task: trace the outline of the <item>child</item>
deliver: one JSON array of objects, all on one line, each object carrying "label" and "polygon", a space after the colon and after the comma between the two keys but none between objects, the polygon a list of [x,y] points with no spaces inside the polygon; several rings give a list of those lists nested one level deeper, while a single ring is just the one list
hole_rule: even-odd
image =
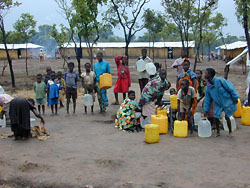
[{"label": "child", "polygon": [[[46,73],[44,81],[44,82],[47,87],[47,83],[49,79],[50,80],[51,77],[50,76],[52,70],[51,67],[47,66],[49,67],[46,67]],[[47,93],[47,103],[49,99],[49,93]],[[48,105],[49,107],[49,102]]]},{"label": "child", "polygon": [[63,108],[64,106],[63,104],[64,100],[66,85],[65,81],[62,77],[62,73],[63,72],[59,71],[57,73],[57,79],[56,83],[58,81],[60,84],[62,88],[59,92],[59,98],[60,108]]},{"label": "child", "polygon": [[[93,98],[93,103],[95,100],[95,91],[94,93],[96,82],[96,76],[94,72],[95,71],[91,71],[91,64],[86,62],[85,67],[86,72],[84,72],[81,74],[82,80],[82,87],[84,88],[85,94],[91,94]],[[91,107],[91,112],[94,113],[93,110],[94,106],[94,102],[93,105]],[[85,112],[87,115],[87,108],[85,105]]]},{"label": "child", "polygon": [[140,123],[139,117],[136,117],[136,113],[135,112],[137,111],[138,105],[135,100],[135,91],[131,90],[128,93],[128,98],[124,100],[124,101],[121,105],[117,113],[115,121],[115,127],[121,129],[121,130],[132,131],[137,127]]},{"label": "child", "polygon": [[75,114],[76,105],[77,93],[77,81],[79,81],[79,78],[76,72],[72,71],[74,70],[74,63],[69,61],[68,66],[69,71],[66,72],[64,76],[64,79],[66,83],[66,89],[67,109],[67,115],[69,115],[69,106],[70,100],[72,97],[73,105],[73,114]]},{"label": "child", "polygon": [[[176,115],[177,111],[176,109],[172,109],[170,105],[169,110],[170,120],[169,118],[170,122],[170,128],[172,132],[173,130],[173,123],[176,119]],[[175,95],[176,99],[177,97],[177,93],[175,89],[173,88],[171,88],[170,91],[170,96]]]},{"label": "child", "polygon": [[58,103],[59,94],[59,90],[62,88],[59,82],[57,80],[57,82],[55,81],[56,77],[56,74],[53,70],[51,73],[51,78],[48,82],[47,85],[49,96],[49,105],[51,106],[52,116],[54,115],[54,105],[55,107],[55,115],[57,115],[57,106],[59,102]]},{"label": "child", "polygon": [[123,95],[123,100],[125,100],[126,96],[127,91],[128,93],[129,88],[131,85],[130,71],[128,67],[128,63],[127,56],[117,56],[116,55],[115,60],[117,66],[117,70],[118,78],[115,85],[114,90],[113,90],[115,95],[115,99],[116,101],[111,105],[119,105],[118,97],[118,93],[122,93]]},{"label": "child", "polygon": [[37,77],[37,81],[34,83],[33,87],[34,93],[35,91],[36,97],[35,95],[36,102],[38,105],[38,111],[40,115],[41,113],[41,105],[42,107],[43,116],[45,113],[45,105],[44,105],[46,102],[46,86],[44,82],[42,82],[42,74],[37,74],[36,79]]},{"label": "child", "polygon": [[205,95],[205,87],[204,82],[202,77],[202,73],[203,74],[201,70],[196,70],[196,74],[198,79],[199,84],[198,88],[198,92],[200,97],[197,101],[198,104],[204,97]]},{"label": "child", "polygon": [[180,84],[181,88],[178,92],[177,96],[178,102],[178,120],[185,120],[186,118],[186,113],[187,115],[189,129],[191,134],[193,133],[193,128],[192,124],[193,120],[192,115],[193,117],[192,110],[192,106],[196,97],[196,93],[193,87],[189,86],[189,82],[187,79],[183,79]]}]

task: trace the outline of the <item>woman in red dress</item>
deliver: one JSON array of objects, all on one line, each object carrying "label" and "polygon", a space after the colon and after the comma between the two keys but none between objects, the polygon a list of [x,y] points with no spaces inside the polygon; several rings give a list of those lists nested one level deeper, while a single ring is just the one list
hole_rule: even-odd
[{"label": "woman in red dress", "polygon": [[130,85],[131,86],[130,69],[129,71],[127,56],[117,56],[116,55],[115,60],[117,67],[117,72],[118,78],[115,85],[114,90],[113,89],[115,96],[115,100],[117,100],[113,103],[111,104],[115,105],[119,105],[118,94],[119,93],[123,93],[123,98],[125,101],[126,95],[126,93],[128,93]]}]

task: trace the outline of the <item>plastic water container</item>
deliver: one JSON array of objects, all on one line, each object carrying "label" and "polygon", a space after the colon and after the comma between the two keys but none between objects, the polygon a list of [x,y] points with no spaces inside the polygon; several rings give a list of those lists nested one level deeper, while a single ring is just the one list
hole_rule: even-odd
[{"label": "plastic water container", "polygon": [[85,94],[83,97],[83,102],[84,106],[88,107],[93,105],[93,99],[92,95],[88,94]]},{"label": "plastic water container", "polygon": [[151,115],[151,122],[152,124],[156,124],[159,125],[159,133],[162,134],[167,134],[168,132],[168,117],[163,115]]},{"label": "plastic water container", "polygon": [[136,62],[136,67],[138,72],[142,72],[146,70],[146,66],[144,60],[141,59]]},{"label": "plastic water container", "polygon": [[150,75],[155,75],[156,73],[156,68],[154,64],[155,63],[148,63],[145,65],[147,73]]},{"label": "plastic water container", "polygon": [[161,109],[160,107],[156,109],[156,114],[159,115],[167,116],[167,109],[165,108]]},{"label": "plastic water container", "polygon": [[237,118],[241,117],[241,111],[242,111],[241,107],[241,103],[240,99],[238,99],[237,108],[237,109],[233,115],[236,119]]},{"label": "plastic water container", "polygon": [[5,94],[5,92],[2,86],[0,84],[0,94]]},{"label": "plastic water container", "polygon": [[0,114],[2,111],[2,107],[0,105]]},{"label": "plastic water container", "polygon": [[151,143],[158,143],[159,141],[159,125],[155,124],[147,124],[145,127],[145,142],[150,144]]},{"label": "plastic water container", "polygon": [[146,125],[151,123],[150,118],[149,116],[144,119],[142,116],[140,119],[140,123],[142,128],[145,128]]},{"label": "plastic water container", "polygon": [[[236,129],[236,124],[235,120],[233,116],[231,116],[230,119],[231,123],[231,127],[232,131],[235,131]],[[227,122],[224,116],[223,118],[223,127],[225,131],[229,131],[227,124]]]},{"label": "plastic water container", "polygon": [[177,137],[187,137],[188,135],[188,122],[186,121],[180,121],[176,120],[174,123],[174,136]]},{"label": "plastic water container", "polygon": [[112,87],[112,75],[108,73],[103,73],[105,74],[102,74],[99,78],[100,89],[108,89]]},{"label": "plastic water container", "polygon": [[177,104],[178,106],[177,99],[177,95],[170,95],[170,101],[171,109],[177,110]]},{"label": "plastic water container", "polygon": [[3,119],[0,119],[0,123],[1,127],[4,127],[2,128],[6,127],[6,118],[4,114]]},{"label": "plastic water container", "polygon": [[194,121],[195,125],[199,125],[197,124],[201,121],[199,120],[202,120],[201,113],[200,112],[196,112],[194,115]]},{"label": "plastic water container", "polygon": [[198,124],[198,136],[201,137],[211,137],[212,134],[211,125],[208,119],[206,117],[205,119],[201,119]]},{"label": "plastic water container", "polygon": [[30,124],[31,126],[35,126],[35,123],[36,119],[32,118],[30,118]]},{"label": "plastic water container", "polygon": [[243,106],[242,108],[241,123],[244,125],[250,126],[250,107],[247,106]]}]

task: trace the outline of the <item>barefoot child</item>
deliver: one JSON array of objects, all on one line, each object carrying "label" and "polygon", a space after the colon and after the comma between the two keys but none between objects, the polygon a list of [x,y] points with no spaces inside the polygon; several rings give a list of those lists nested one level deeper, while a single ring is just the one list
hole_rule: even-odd
[{"label": "barefoot child", "polygon": [[178,120],[185,120],[187,115],[189,129],[191,134],[193,133],[193,128],[192,123],[193,121],[192,106],[196,97],[196,93],[193,87],[189,86],[189,82],[187,79],[183,79],[180,84],[181,89],[179,90],[177,95],[178,103]]},{"label": "barefoot child", "polygon": [[63,108],[64,107],[63,102],[64,104],[65,94],[66,84],[64,79],[62,77],[62,73],[63,72],[59,71],[57,73],[57,79],[56,83],[58,81],[60,84],[62,88],[59,92],[59,98],[60,108]]},{"label": "barefoot child", "polygon": [[74,63],[69,61],[68,66],[69,71],[66,72],[64,76],[64,79],[66,83],[66,89],[67,109],[67,114],[69,114],[69,106],[70,100],[72,97],[73,105],[73,114],[75,114],[76,105],[77,93],[77,81],[79,81],[79,78],[76,72],[72,71],[74,70]]},{"label": "barefoot child", "polygon": [[114,90],[113,90],[115,95],[115,99],[116,101],[111,105],[119,105],[118,97],[118,93],[122,93],[123,95],[123,100],[125,100],[126,96],[126,92],[127,94],[130,86],[131,86],[130,71],[128,67],[128,63],[127,56],[117,56],[116,55],[115,60],[117,66],[117,70],[118,78],[115,85]]},{"label": "barefoot child", "polygon": [[33,87],[34,93],[35,91],[36,97],[35,95],[36,102],[38,105],[38,111],[40,115],[41,113],[41,105],[42,107],[43,116],[45,114],[45,110],[46,96],[46,86],[44,82],[42,82],[42,74],[37,74],[36,79],[37,77],[37,81],[34,83]]},{"label": "barefoot child", "polygon": [[62,88],[59,82],[57,80],[57,82],[55,81],[56,77],[56,74],[53,70],[51,73],[51,79],[48,81],[47,86],[48,91],[49,95],[49,104],[51,107],[52,115],[54,115],[54,106],[55,108],[55,115],[57,115],[57,109],[59,101],[58,99],[59,97],[59,90]]},{"label": "barefoot child", "polygon": [[[95,91],[94,93],[96,82],[96,76],[94,72],[95,71],[91,71],[91,65],[90,63],[86,63],[85,66],[85,73],[84,71],[81,75],[82,79],[82,87],[84,88],[85,94],[91,94],[93,98],[93,103],[95,100]],[[91,107],[91,111],[93,114],[94,103],[93,104]],[[85,105],[85,112],[87,115],[87,108]]]},{"label": "barefoot child", "polygon": [[201,70],[196,70],[196,73],[199,84],[198,89],[199,97],[200,97],[197,101],[198,104],[204,97],[205,95],[205,88],[204,81],[202,77],[203,74]]}]

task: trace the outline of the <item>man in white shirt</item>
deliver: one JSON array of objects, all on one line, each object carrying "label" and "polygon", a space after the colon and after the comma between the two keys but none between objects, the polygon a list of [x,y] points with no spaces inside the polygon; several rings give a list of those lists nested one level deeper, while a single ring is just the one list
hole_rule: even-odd
[{"label": "man in white shirt", "polygon": [[[140,89],[141,93],[143,89],[148,82],[148,81],[150,77],[150,76],[145,69],[144,71],[140,72],[138,72],[138,77]],[[145,63],[145,64],[150,63],[152,63],[152,61],[147,55],[147,49],[142,49],[141,51],[142,55],[138,60],[142,59]]]}]

